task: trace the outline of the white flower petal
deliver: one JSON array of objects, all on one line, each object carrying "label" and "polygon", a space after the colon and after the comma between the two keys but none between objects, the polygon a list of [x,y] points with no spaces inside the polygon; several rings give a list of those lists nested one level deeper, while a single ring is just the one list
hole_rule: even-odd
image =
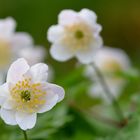
[{"label": "white flower petal", "polygon": [[0,96],[8,97],[9,95],[9,90],[8,85],[9,84],[5,83],[4,84],[0,86]]},{"label": "white flower petal", "polygon": [[95,13],[95,12],[92,11],[88,9],[82,9],[79,13],[80,17],[84,20],[91,26],[92,26],[96,23],[97,17]]},{"label": "white flower petal", "polygon": [[30,129],[34,127],[36,123],[37,115],[36,113],[31,114],[22,112],[16,112],[16,119],[17,123],[22,130],[25,130]]},{"label": "white flower petal", "polygon": [[2,106],[7,98],[2,96],[1,98],[0,96],[0,106]]},{"label": "white flower petal", "polygon": [[46,93],[47,91],[46,96],[46,102],[38,111],[38,113],[43,113],[52,109],[56,104],[58,100],[58,95],[53,92],[50,90],[51,91],[47,90]]},{"label": "white flower petal", "polygon": [[64,28],[62,26],[58,25],[54,25],[50,27],[47,34],[47,37],[50,42],[58,42],[62,37],[63,39],[64,33]]},{"label": "white flower petal", "polygon": [[76,56],[81,63],[83,63],[87,64],[93,62],[95,55],[98,49],[98,48],[102,47],[102,40],[99,36],[98,39],[91,44],[87,49],[88,50],[82,51],[77,52],[77,55]]},{"label": "white flower petal", "polygon": [[66,46],[58,45],[54,44],[54,46],[53,44],[50,50],[50,52],[53,58],[60,61],[65,61],[73,57],[74,56],[74,52],[69,51],[69,50]]},{"label": "white flower petal", "polygon": [[3,108],[9,110],[14,109],[15,105],[15,102],[11,99],[7,99],[7,101],[6,99],[2,106]]},{"label": "white flower petal", "polygon": [[32,46],[33,42],[33,40],[31,36],[27,33],[21,32],[17,33],[16,33],[12,36],[11,41],[11,45],[14,47],[12,48],[16,50],[14,51],[20,50],[20,49]]},{"label": "white flower petal", "polygon": [[63,101],[64,95],[65,93],[63,88],[57,85],[48,83],[42,83],[42,90],[46,91],[46,103],[39,109],[38,113],[42,113],[48,111],[53,108],[56,104],[56,103],[61,101],[62,99]]},{"label": "white flower petal", "polygon": [[0,36],[7,36],[7,37],[11,36],[14,32],[16,24],[14,19],[10,17],[8,17],[8,18],[0,20]]},{"label": "white flower petal", "polygon": [[8,97],[9,97],[9,93],[8,84],[6,83],[0,86],[0,105],[4,105],[3,104]]},{"label": "white flower petal", "polygon": [[36,82],[34,83],[41,82],[45,82],[47,80],[48,72],[48,66],[46,64],[42,63],[39,63],[34,65],[29,69],[28,73],[27,71],[27,75],[28,75],[31,77],[32,81]]},{"label": "white flower petal", "polygon": [[0,114],[2,119],[3,119],[6,124],[12,125],[16,125],[17,124],[15,116],[15,111],[13,110],[9,110],[2,108],[1,107]]},{"label": "white flower petal", "polygon": [[64,98],[65,92],[63,88],[55,84],[53,84],[47,83],[47,89],[48,89],[52,91],[54,91],[52,92],[58,95],[58,102],[62,101]]},{"label": "white flower petal", "polygon": [[72,24],[78,21],[78,13],[73,10],[63,10],[63,12],[62,10],[58,16],[58,23],[61,25],[65,25],[63,26],[67,25]]},{"label": "white flower petal", "polygon": [[76,56],[81,63],[87,64],[93,61],[94,56],[94,52],[90,51],[86,51],[86,52],[81,53],[83,52],[77,54],[77,56]]},{"label": "white flower petal", "polygon": [[15,83],[20,80],[22,79],[23,74],[25,74],[29,69],[29,65],[28,65],[26,60],[22,58],[21,58],[17,60],[13,63],[11,65],[8,72],[7,77],[7,82]]},{"label": "white flower petal", "polygon": [[33,65],[37,63],[42,62],[46,54],[46,51],[43,47],[39,46],[37,47],[27,47],[25,48],[20,50],[18,54],[19,57],[23,57],[24,58],[28,61],[29,65]]}]

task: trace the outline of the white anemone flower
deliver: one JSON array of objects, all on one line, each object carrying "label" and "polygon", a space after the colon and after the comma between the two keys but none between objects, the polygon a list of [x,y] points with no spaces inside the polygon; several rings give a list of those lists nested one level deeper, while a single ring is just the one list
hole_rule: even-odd
[{"label": "white anemone flower", "polygon": [[[117,76],[117,72],[124,72],[130,69],[131,66],[129,58],[125,52],[123,50],[114,48],[104,47],[98,51],[95,56],[93,61],[99,69],[103,75],[108,86],[112,94],[117,98],[120,94],[122,90],[122,89],[126,83],[126,80],[118,75]],[[104,92],[100,82],[99,81],[98,77],[97,77],[95,72],[92,66],[87,66],[86,71],[86,76],[87,76],[92,79],[94,83],[93,84],[91,87],[89,92],[91,96],[96,97],[100,97],[106,100],[106,101],[110,101],[109,100]]]},{"label": "white anemone flower", "polygon": [[63,88],[57,85],[46,82],[48,74],[48,67],[47,65],[43,63],[39,63],[34,65],[30,67],[27,63],[27,62],[24,58],[20,58],[11,65],[8,72],[7,77],[6,83],[5,83],[1,86],[0,87],[0,106],[1,104],[0,114],[5,123],[11,125],[19,125],[20,128],[24,130],[30,129],[34,127],[36,122],[37,117],[37,113],[43,113],[50,110],[51,109],[56,105],[56,103],[61,101],[64,97],[64,92]]},{"label": "white anemone flower", "polygon": [[53,58],[59,61],[65,61],[75,56],[81,63],[90,63],[93,59],[94,54],[98,48],[100,48],[102,45],[102,39],[99,34],[101,30],[101,26],[100,25],[96,23],[97,18],[96,14],[92,11],[87,9],[84,9],[79,12],[76,12],[72,10],[64,10],[61,12],[60,13],[58,17],[58,25],[54,25],[49,28],[48,33],[48,39],[52,44],[50,51],[51,54]]},{"label": "white anemone flower", "polygon": [[17,55],[20,50],[28,46],[31,46],[33,42],[33,41],[30,35],[26,33],[22,32],[15,32],[16,23],[14,19],[10,17],[9,17],[5,19],[0,19],[0,71],[2,71],[8,68],[9,64],[15,59],[17,58]]}]

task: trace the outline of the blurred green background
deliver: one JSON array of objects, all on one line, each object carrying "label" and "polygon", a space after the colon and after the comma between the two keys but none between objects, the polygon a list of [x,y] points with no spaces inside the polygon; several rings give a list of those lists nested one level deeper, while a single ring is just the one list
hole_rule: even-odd
[{"label": "blurred green background", "polygon": [[[50,64],[54,67],[55,71],[57,77],[61,78],[62,75],[66,75],[71,72],[74,68],[70,67],[75,65],[75,59],[73,59],[68,62],[62,63],[55,61],[49,54],[49,49],[50,45],[46,38],[46,33],[49,27],[50,26],[57,23],[57,17],[60,11],[64,9],[73,9],[78,11],[84,8],[88,8],[96,12],[98,16],[98,21],[103,27],[101,34],[104,40],[104,45],[109,46],[116,47],[124,49],[130,57],[134,66],[140,67],[140,4],[140,0],[0,0],[0,18],[11,16],[17,21],[17,31],[24,31],[30,33],[33,37],[36,43],[44,46],[48,52],[48,56],[46,62]],[[55,109],[46,115],[41,118],[37,124],[36,129],[29,134],[34,138],[31,139],[37,140],[46,139],[46,129],[48,134],[56,131],[57,128],[62,127],[60,133],[55,133],[50,140],[94,140],[92,134],[100,135],[101,128],[97,128],[94,121],[94,128],[91,124],[90,120],[87,121],[83,116],[79,116],[75,110],[68,109],[63,104],[59,109]],[[0,140],[15,140],[21,132],[16,128],[10,126],[6,126],[3,122],[0,121]],[[69,114],[75,114],[76,119],[72,123],[68,123],[68,125],[63,125],[72,119],[71,116],[66,116],[68,110]],[[67,92],[69,86],[74,81],[68,81],[68,83],[63,84],[63,78],[58,82],[65,86]],[[73,76],[74,79],[82,70],[77,70]],[[83,86],[85,86],[85,82],[80,84],[80,91],[83,90]],[[41,125],[45,123],[47,117],[47,125],[43,127]],[[12,133],[8,139],[7,135],[10,131]],[[70,91],[72,91],[79,90],[75,87]],[[38,131],[37,138],[33,137]],[[51,129],[55,126],[55,130]],[[75,135],[74,137],[70,137],[71,135]],[[105,132],[103,131],[102,135],[104,135]],[[83,79],[77,79],[80,81]],[[97,140],[102,140],[101,138]],[[77,133],[74,132],[77,131]]]}]

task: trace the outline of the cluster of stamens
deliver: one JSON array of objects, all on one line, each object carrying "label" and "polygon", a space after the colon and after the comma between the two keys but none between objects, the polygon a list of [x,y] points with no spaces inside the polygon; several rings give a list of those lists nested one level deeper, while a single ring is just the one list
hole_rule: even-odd
[{"label": "cluster of stamens", "polygon": [[28,113],[36,112],[39,108],[41,106],[46,102],[45,98],[46,92],[42,90],[41,89],[41,84],[39,83],[32,83],[30,78],[25,78],[24,80],[20,81],[19,81],[11,88],[11,92],[10,92],[13,99],[14,101],[15,99],[15,108],[18,110],[25,112],[30,112]]},{"label": "cluster of stamens", "polygon": [[93,33],[91,28],[90,30],[90,27],[84,23],[78,23],[76,24],[70,25],[65,27],[65,35],[62,40],[63,44],[67,46],[71,46],[68,48],[72,50],[72,51],[76,51],[80,49],[81,50],[82,48],[82,50],[86,49],[89,44],[90,44],[93,39]]},{"label": "cluster of stamens", "polygon": [[110,59],[108,60],[107,61],[107,62],[103,64],[103,67],[105,71],[110,72],[118,72],[122,70],[122,68],[120,64],[115,60],[111,59]]}]

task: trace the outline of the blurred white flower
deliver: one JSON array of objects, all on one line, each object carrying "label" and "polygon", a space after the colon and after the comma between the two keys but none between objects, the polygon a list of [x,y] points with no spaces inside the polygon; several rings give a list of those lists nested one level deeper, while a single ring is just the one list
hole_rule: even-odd
[{"label": "blurred white flower", "polygon": [[28,61],[29,65],[32,65],[41,62],[43,62],[44,58],[45,58],[46,52],[44,48],[40,46],[34,46],[32,37],[28,34],[24,32],[15,32],[16,23],[14,19],[9,17],[8,18],[0,20],[0,83],[5,82],[5,73],[7,73],[8,68],[11,63],[18,58],[22,57],[26,59]]},{"label": "blurred white flower", "polygon": [[[126,83],[126,80],[117,74],[117,72],[124,72],[130,69],[131,66],[130,61],[127,55],[123,50],[114,48],[104,47],[98,51],[95,55],[95,57],[93,61],[100,70],[102,73],[109,88],[110,89],[112,94],[116,97],[118,97],[119,96],[122,89]],[[108,101],[110,101],[109,100],[104,92],[97,76],[92,66],[87,66],[85,74],[92,80],[93,80],[93,84],[90,89],[90,95],[94,97],[99,97],[103,98]]]},{"label": "blurred white flower", "polygon": [[5,123],[11,125],[19,125],[20,128],[24,130],[30,129],[34,127],[36,122],[37,117],[37,113],[42,113],[48,111],[53,108],[56,104],[56,103],[61,101],[64,97],[64,91],[62,87],[46,82],[48,74],[48,67],[47,65],[43,63],[39,63],[34,65],[30,67],[25,59],[21,58],[20,58],[11,65],[8,72],[7,77],[6,83],[1,86],[0,87],[0,106],[1,104],[0,114]]},{"label": "blurred white flower", "polygon": [[39,46],[33,47],[35,46],[29,47],[31,46],[24,48],[19,51],[18,55],[19,57],[23,57],[24,58],[28,61],[29,65],[33,65],[40,62],[43,62],[46,54],[45,49],[43,47]]},{"label": "blurred white flower", "polygon": [[10,18],[2,19],[0,21],[0,70],[2,71],[8,68],[9,64],[16,58],[19,51],[24,48],[28,46],[31,46],[33,42],[31,36],[29,34],[21,32],[16,33],[15,30],[16,24],[14,19],[9,17]]},{"label": "blurred white flower", "polygon": [[99,34],[101,30],[101,26],[100,25],[96,23],[97,18],[96,14],[92,11],[87,9],[84,9],[79,12],[76,12],[72,10],[64,10],[59,14],[58,19],[58,25],[54,25],[49,28],[47,38],[48,36],[48,39],[52,44],[50,51],[51,54],[54,59],[61,61],[65,61],[75,56],[76,56],[81,63],[87,63],[92,62],[95,51],[102,46],[102,39]]}]

